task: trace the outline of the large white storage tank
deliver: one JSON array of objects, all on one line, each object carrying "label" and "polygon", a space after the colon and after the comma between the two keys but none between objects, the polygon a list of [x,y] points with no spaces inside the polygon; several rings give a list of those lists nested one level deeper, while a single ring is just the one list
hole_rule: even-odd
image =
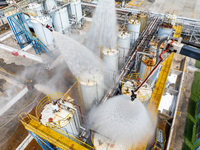
[{"label": "large white storage tank", "polygon": [[57,10],[56,11],[52,13],[53,22],[55,31],[60,32],[64,31],[63,32],[65,33],[68,29],[69,25],[69,19],[67,9],[65,6],[64,8]]},{"label": "large white storage tank", "polygon": [[37,3],[30,3],[29,5],[28,3],[27,11],[28,13],[34,16],[36,15],[36,16],[40,17],[44,14],[43,13],[44,10],[42,5]]},{"label": "large white storage tank", "polygon": [[131,34],[131,46],[132,46],[134,42],[138,39],[140,32],[140,28],[141,24],[139,20],[129,19],[128,24],[128,30]]},{"label": "large white storage tank", "polygon": [[170,23],[166,23],[164,22],[160,25],[157,36],[159,40],[160,39],[161,39],[165,37],[172,36],[173,30],[173,25]]},{"label": "large white storage tank", "polygon": [[54,8],[55,10],[57,6],[57,2],[54,0],[45,0],[44,3],[44,7],[47,12],[52,11]]},{"label": "large white storage tank", "polygon": [[84,106],[83,106],[85,110],[85,113],[88,113],[90,111],[94,104],[98,103],[103,97],[104,96],[103,75],[102,73],[92,73],[94,74],[88,73],[83,73],[82,75],[77,78],[79,85],[83,102]]},{"label": "large white storage tank", "polygon": [[119,68],[121,69],[125,63],[127,55],[130,49],[130,46],[131,36],[128,32],[120,31],[118,34],[118,41],[117,39],[118,43],[119,59]]},{"label": "large white storage tank", "polygon": [[[50,30],[43,26],[39,22],[35,20],[31,20],[32,25],[35,33],[36,34],[36,38],[37,37],[46,45],[52,45],[54,42],[54,40],[52,32]],[[39,20],[45,24],[47,24],[52,27],[52,25],[51,18],[48,16],[44,16],[42,17],[38,17],[35,19]]]},{"label": "large white storage tank", "polygon": [[[131,96],[132,95],[132,91],[135,91],[137,88],[142,82],[145,78],[145,76],[141,74],[135,73],[131,73],[133,74],[130,74],[123,79],[123,82],[121,91],[123,95],[127,95]],[[152,89],[149,83],[153,82],[152,81],[152,79],[150,79],[134,94],[137,94],[137,99],[141,101],[142,103],[147,104],[148,104],[149,101],[151,97],[152,93]]]},{"label": "large white storage tank", "polygon": [[69,97],[65,99],[64,98],[52,99],[50,100],[52,101],[48,101],[48,99],[42,99],[38,104],[36,108],[36,110],[41,110],[40,115],[40,121],[43,125],[54,129],[58,132],[60,132],[60,131],[56,129],[59,129],[63,131],[72,136],[77,137],[79,134],[81,126],[80,125],[78,113],[75,107],[74,108],[73,100]]},{"label": "large white storage tank", "polygon": [[117,49],[115,48],[102,48],[102,52],[103,60],[105,67],[107,67],[106,72],[104,74],[104,80],[105,84],[108,88],[114,84],[116,80],[116,77],[118,73],[118,58],[119,54]]},{"label": "large white storage tank", "polygon": [[76,20],[79,24],[82,17],[82,14],[81,1],[79,0],[72,0],[70,4],[71,8],[71,15],[76,18]]}]

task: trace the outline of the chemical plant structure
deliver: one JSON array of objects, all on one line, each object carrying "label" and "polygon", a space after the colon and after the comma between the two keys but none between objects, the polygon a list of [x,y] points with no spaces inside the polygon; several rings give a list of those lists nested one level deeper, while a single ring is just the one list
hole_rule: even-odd
[{"label": "chemical plant structure", "polygon": [[[112,48],[102,47],[99,44],[100,56],[103,63],[111,68],[111,72],[98,72],[94,74],[84,73],[79,76],[75,76],[65,73],[65,79],[72,81],[65,88],[62,93],[56,92],[46,89],[48,91],[38,90],[35,79],[41,77],[34,77],[30,80],[23,76],[19,76],[6,69],[8,65],[0,66],[0,97],[3,98],[9,87],[15,87],[16,93],[11,93],[11,97],[9,101],[1,102],[1,109],[0,113],[1,117],[0,132],[2,135],[0,139],[0,143],[3,148],[8,148],[6,144],[12,142],[13,137],[18,137],[15,132],[14,128],[20,123],[22,132],[26,129],[29,133],[28,136],[22,133],[23,137],[15,144],[13,149],[24,149],[33,145],[33,138],[37,142],[40,147],[45,150],[63,149],[78,150],[85,150],[89,149],[104,150],[108,149],[113,150],[151,150],[174,149],[177,138],[176,136],[179,125],[181,108],[183,101],[182,97],[184,88],[186,89],[184,81],[187,67],[189,60],[193,59],[200,60],[200,45],[199,41],[200,20],[181,17],[171,13],[165,14],[154,13],[125,7],[128,2],[122,1],[116,9],[119,31],[117,35],[117,47]],[[5,31],[0,38],[0,49],[7,55],[11,55],[17,61],[22,61],[20,65],[36,64],[42,66],[44,74],[50,75],[59,65],[63,59],[58,50],[54,38],[54,31],[61,33],[70,37],[77,33],[80,36],[87,31],[92,20],[91,18],[98,1],[62,0],[24,0],[19,2],[9,1],[0,11],[2,26]],[[154,122],[157,122],[155,132],[153,136],[148,135],[142,142],[129,147],[116,143],[95,131],[89,129],[87,125],[87,116],[93,107],[105,103],[108,99],[117,95],[128,95],[132,101],[136,98],[143,103],[145,107],[150,111]],[[14,42],[15,48],[7,41]],[[16,71],[18,64],[14,63],[15,69]],[[31,109],[27,109],[31,104]],[[116,3],[117,7],[120,2]]]}]

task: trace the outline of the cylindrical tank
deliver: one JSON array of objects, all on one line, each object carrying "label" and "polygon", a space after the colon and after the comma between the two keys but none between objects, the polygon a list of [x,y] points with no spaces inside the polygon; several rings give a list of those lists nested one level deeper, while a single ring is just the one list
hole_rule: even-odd
[{"label": "cylindrical tank", "polygon": [[116,79],[116,77],[118,73],[118,58],[119,54],[117,49],[115,48],[103,48],[102,52],[104,65],[105,65],[107,69],[104,74],[104,81],[106,86],[109,87],[113,85]]},{"label": "cylindrical tank", "polygon": [[57,7],[57,4],[55,0],[45,0],[44,2],[44,6],[45,10],[49,12],[50,11],[51,11]]},{"label": "cylindrical tank", "polygon": [[122,145],[118,143],[115,143],[109,139],[97,133],[92,133],[93,141],[92,140],[95,150],[127,150],[131,148],[126,146],[127,145]]},{"label": "cylindrical tank", "polygon": [[55,31],[60,32],[63,30],[63,31],[67,31],[67,29],[69,26],[69,19],[67,9],[66,7],[63,8],[58,10],[53,13],[52,14],[53,22]]},{"label": "cylindrical tank", "polygon": [[[134,91],[138,88],[137,87],[143,82],[141,81],[145,79],[144,75],[140,74],[133,74],[135,73],[131,74],[127,76],[123,79],[122,89],[122,93],[123,95],[127,95],[131,96],[132,94],[131,90],[132,91]],[[142,103],[146,104],[148,103],[150,99],[152,94],[152,90],[149,84],[147,83],[146,83],[134,94],[137,94],[138,101],[139,99]],[[148,79],[151,80],[152,82],[152,79]]]},{"label": "cylindrical tank", "polygon": [[[72,102],[71,103],[71,98],[68,97],[68,99],[58,98],[60,99],[55,99],[43,106],[40,117],[40,122],[45,126],[52,128],[58,128],[63,131],[75,137],[76,137],[79,135],[80,125],[79,118],[76,110]],[[40,106],[39,104],[37,107]]]},{"label": "cylindrical tank", "polygon": [[159,40],[160,39],[161,39],[165,37],[172,36],[173,31],[173,27],[171,23],[166,23],[164,22],[160,25],[157,36]]},{"label": "cylindrical tank", "polygon": [[35,16],[41,17],[43,14],[43,6],[41,4],[35,3],[30,3],[28,6],[27,10],[29,14],[30,14],[34,16],[37,15]]},{"label": "cylindrical tank", "polygon": [[[150,51],[143,51],[148,54],[150,55],[145,55],[145,54],[142,56],[140,68],[139,73],[144,74],[145,78],[147,76],[154,67],[156,63],[156,50],[152,48]],[[154,83],[156,79],[159,72],[158,68],[151,76],[151,78],[153,81]]]},{"label": "cylindrical tank", "polygon": [[94,74],[88,73],[83,73],[77,78],[81,92],[80,94],[81,94],[84,105],[85,111],[85,113],[88,113],[91,109],[94,104],[99,102],[102,98],[104,94],[103,79],[103,74],[97,73],[92,73]]},{"label": "cylindrical tank", "polygon": [[166,16],[166,20],[174,26],[176,25],[177,15],[173,14],[167,14]]},{"label": "cylindrical tank", "polygon": [[131,35],[127,32],[120,31],[118,35],[118,43],[119,59],[119,68],[121,69],[125,63],[126,57],[129,51],[130,47],[130,41]]},{"label": "cylindrical tank", "polygon": [[[35,33],[36,34],[36,38],[37,37],[46,45],[52,45],[54,43],[54,39],[51,31],[45,27],[40,24],[42,23],[40,23],[35,20],[31,20],[32,25]],[[52,23],[50,17],[48,16],[42,16],[44,17],[35,18],[37,19],[46,24],[47,24],[52,27]]]},{"label": "cylindrical tank", "polygon": [[79,23],[82,17],[82,13],[81,2],[80,0],[72,0],[70,4],[71,8],[71,15],[77,19],[75,20]]},{"label": "cylindrical tank", "polygon": [[147,20],[147,14],[144,12],[140,13],[137,14],[137,19],[140,21],[141,25],[140,29],[140,33],[142,33],[146,26]]},{"label": "cylindrical tank", "polygon": [[131,34],[131,46],[132,46],[134,42],[138,39],[140,31],[140,27],[141,25],[139,20],[130,19],[128,22],[128,30]]}]

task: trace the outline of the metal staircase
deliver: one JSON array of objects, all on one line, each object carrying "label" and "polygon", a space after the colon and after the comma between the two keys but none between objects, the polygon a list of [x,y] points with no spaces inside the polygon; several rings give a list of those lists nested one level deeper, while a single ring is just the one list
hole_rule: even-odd
[{"label": "metal staircase", "polygon": [[[49,55],[53,55],[53,53],[47,48],[43,42],[41,42],[39,38],[33,37],[31,33],[27,31],[21,16],[22,14],[23,13],[20,12],[16,13],[8,17],[7,18],[7,19],[12,30],[17,40],[18,44],[19,44],[21,49],[25,47],[26,46],[22,43],[21,39],[23,36],[26,37],[27,42],[29,45],[31,42],[35,51],[35,53],[40,55],[45,52],[49,54]],[[19,30],[15,29],[18,28]]]}]

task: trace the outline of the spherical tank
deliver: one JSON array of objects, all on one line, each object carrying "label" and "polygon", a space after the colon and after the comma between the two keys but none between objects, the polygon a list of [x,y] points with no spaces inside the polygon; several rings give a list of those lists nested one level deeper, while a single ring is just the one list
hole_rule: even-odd
[{"label": "spherical tank", "polygon": [[168,23],[162,23],[159,28],[157,36],[158,36],[158,39],[161,39],[165,37],[172,36],[173,31],[172,24]]},{"label": "spherical tank", "polygon": [[57,4],[55,0],[48,0],[44,1],[44,7],[46,11],[51,11],[57,7]]},{"label": "spherical tank", "polygon": [[[40,121],[43,125],[52,128],[58,128],[63,131],[75,137],[77,137],[79,134],[80,125],[79,118],[77,112],[77,111],[74,107],[73,103],[70,103],[68,99],[58,98],[60,99],[55,99],[48,103],[44,106],[41,112]],[[57,130],[55,131],[59,132],[59,130]]]},{"label": "spherical tank", "polygon": [[38,15],[36,16],[41,17],[43,14],[42,15],[43,11],[43,6],[41,4],[35,3],[30,3],[28,6],[27,10],[28,12],[29,13],[33,15]]},{"label": "spherical tank", "polygon": [[60,9],[59,10],[54,12],[55,13],[52,13],[53,22],[55,31],[60,32],[64,29],[67,30],[67,27],[69,27],[69,19],[67,9],[65,6],[64,8]]},{"label": "spherical tank", "polygon": [[128,30],[131,34],[131,46],[132,46],[134,42],[138,39],[140,31],[140,28],[141,24],[139,20],[134,20],[132,19],[128,21]]},{"label": "spherical tank", "polygon": [[74,16],[79,23],[81,18],[82,18],[82,14],[81,1],[79,0],[72,0],[70,4],[71,8],[71,12],[72,16]]},{"label": "spherical tank", "polygon": [[104,75],[104,81],[106,86],[109,87],[113,85],[115,81],[116,77],[118,73],[118,60],[119,54],[117,49],[115,48],[103,48],[103,52],[102,50],[103,56],[103,60],[104,64],[107,68],[107,70]]},{"label": "spherical tank", "polygon": [[80,87],[81,93],[80,93],[82,97],[83,102],[85,110],[85,113],[88,113],[91,109],[93,105],[101,100],[104,94],[103,79],[103,74],[99,73],[95,73],[91,74],[92,73],[82,73],[77,79]]},{"label": "spherical tank", "polygon": [[118,43],[119,59],[119,68],[122,68],[125,63],[126,57],[129,51],[130,47],[130,39],[131,35],[127,32],[120,31],[118,35],[118,41],[117,39]]},{"label": "spherical tank", "polygon": [[[34,31],[36,35],[36,37],[37,37],[46,45],[52,45],[54,41],[54,39],[51,31],[45,27],[41,25],[42,24],[34,20],[31,20],[31,22],[33,26]],[[52,27],[52,23],[50,17],[46,16],[42,16],[44,17],[35,18],[41,21],[46,24],[47,24]]]}]

